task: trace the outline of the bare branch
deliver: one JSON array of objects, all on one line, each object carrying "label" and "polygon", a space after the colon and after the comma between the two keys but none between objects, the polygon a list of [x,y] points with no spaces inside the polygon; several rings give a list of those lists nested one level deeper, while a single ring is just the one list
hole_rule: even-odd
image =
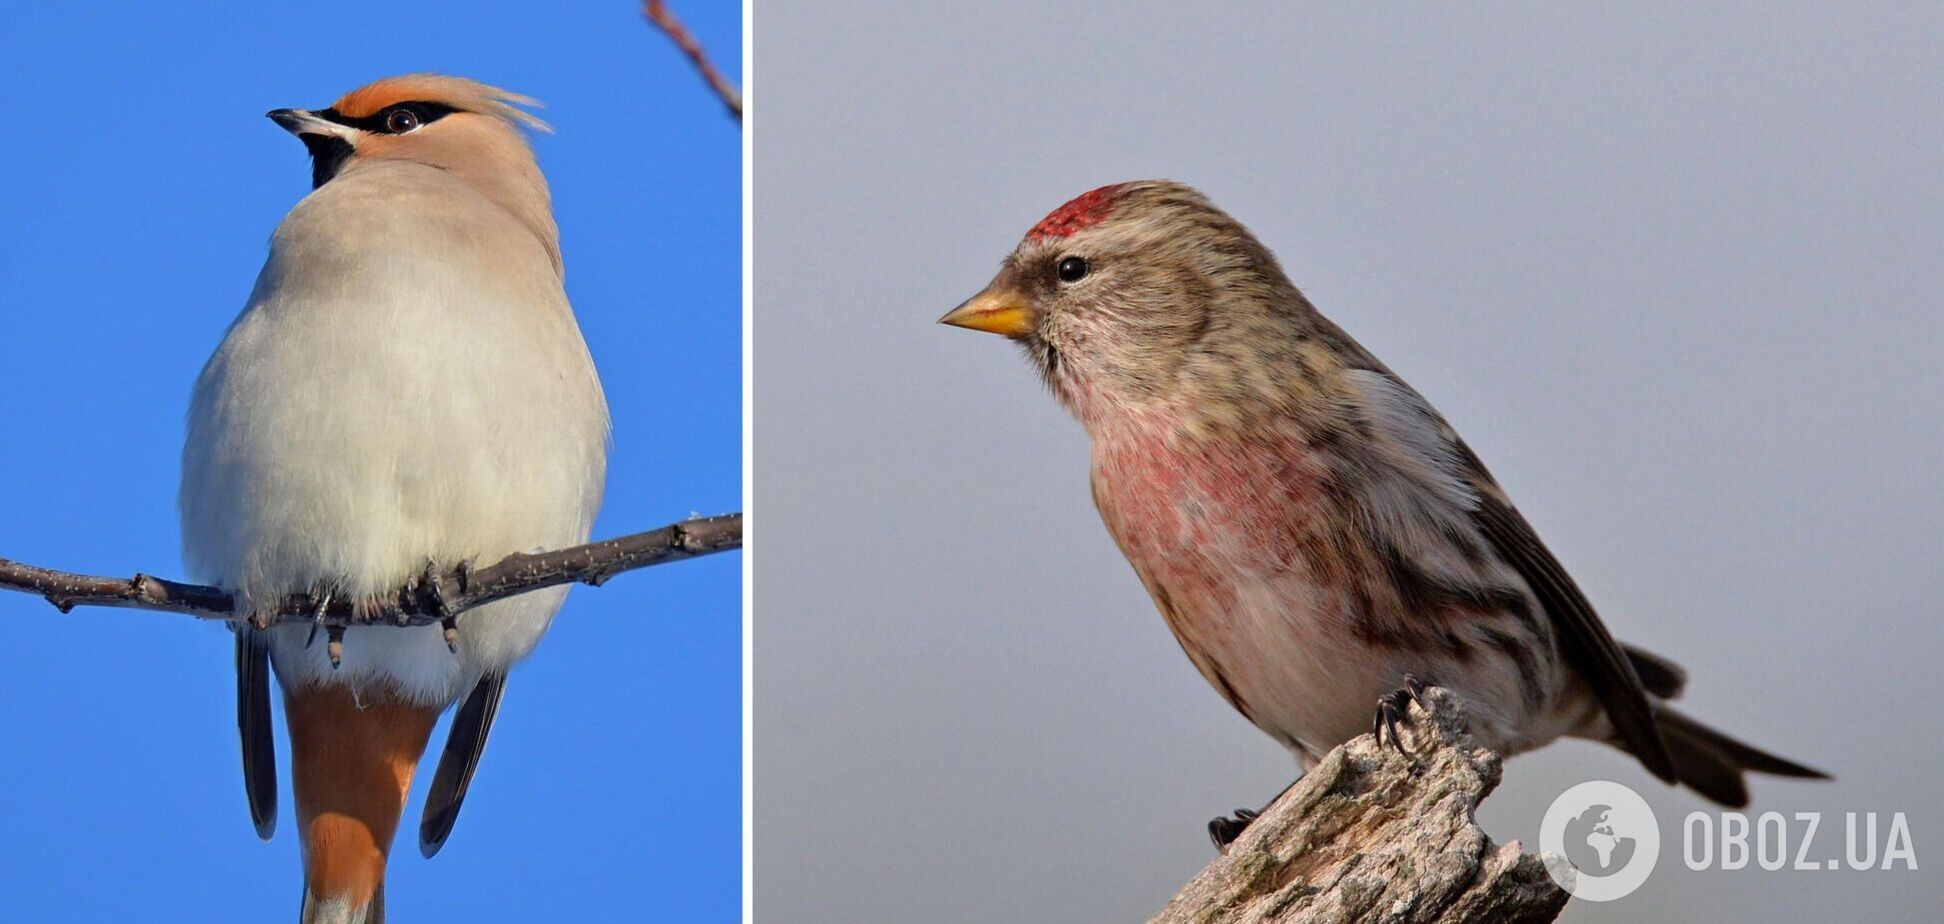
[{"label": "bare branch", "polygon": [[689,59],[738,122],[742,119],[742,98],[740,92],[713,64],[699,43],[661,0],[644,0],[643,13],[648,20],[670,38]]},{"label": "bare branch", "polygon": [[250,619],[261,627],[286,623],[432,625],[484,604],[538,589],[577,582],[598,586],[620,572],[741,548],[743,516],[739,513],[689,520],[635,534],[559,550],[514,554],[486,567],[469,568],[464,563],[407,584],[388,599],[356,600],[334,595],[319,597],[308,593],[283,597],[273,612],[237,613],[232,595],[218,588],[177,582],[140,574],[127,579],[61,572],[0,558],[0,588],[40,595],[65,613],[77,606],[119,607],[181,613],[212,620]]},{"label": "bare branch", "polygon": [[1533,924],[1554,920],[1569,898],[1549,877],[1540,859],[1511,844],[1496,846],[1474,820],[1476,807],[1499,782],[1500,756],[1475,745],[1463,730],[1463,711],[1448,691],[1433,687],[1424,694],[1429,710],[1412,705],[1411,757],[1380,746],[1367,734],[1332,751],[1253,822],[1225,852],[1188,883],[1149,924],[1295,924],[1299,922],[1385,921],[1400,924]]}]

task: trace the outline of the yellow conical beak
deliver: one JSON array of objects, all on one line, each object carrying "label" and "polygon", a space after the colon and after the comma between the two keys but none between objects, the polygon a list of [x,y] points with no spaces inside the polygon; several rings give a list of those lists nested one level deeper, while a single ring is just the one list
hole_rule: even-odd
[{"label": "yellow conical beak", "polygon": [[1024,337],[1034,330],[1035,314],[1028,301],[1017,292],[1007,288],[988,288],[951,311],[940,319],[940,323],[1015,338]]}]

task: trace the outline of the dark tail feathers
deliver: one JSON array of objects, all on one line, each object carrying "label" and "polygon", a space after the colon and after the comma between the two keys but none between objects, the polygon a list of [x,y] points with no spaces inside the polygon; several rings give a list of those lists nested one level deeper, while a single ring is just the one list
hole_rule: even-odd
[{"label": "dark tail feathers", "polygon": [[1729,807],[1743,807],[1750,801],[1743,773],[1750,771],[1795,778],[1830,779],[1828,774],[1766,752],[1731,738],[1663,704],[1657,709],[1657,724],[1673,760],[1679,781],[1710,800]]},{"label": "dark tail feathers", "polygon": [[[1830,779],[1827,774],[1747,745],[1694,720],[1661,702],[1656,703],[1656,724],[1673,762],[1676,780],[1709,799],[1729,807],[1745,807],[1749,798],[1743,773],[1750,771],[1797,778]],[[1644,688],[1657,701],[1678,697],[1686,684],[1686,672],[1673,661],[1631,645],[1621,645]]]}]

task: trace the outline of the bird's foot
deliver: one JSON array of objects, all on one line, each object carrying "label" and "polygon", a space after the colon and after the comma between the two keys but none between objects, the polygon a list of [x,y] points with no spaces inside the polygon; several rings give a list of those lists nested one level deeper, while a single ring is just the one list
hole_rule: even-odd
[{"label": "bird's foot", "polygon": [[326,626],[327,640],[327,655],[334,671],[340,666],[343,657],[345,626],[336,624]]},{"label": "bird's foot", "polygon": [[401,624],[409,623],[411,609],[443,620],[452,615],[445,580],[445,570],[435,561],[428,559],[422,571],[409,582],[407,590],[412,606],[403,608],[399,616]]},{"label": "bird's foot", "polygon": [[1207,828],[1210,839],[1219,852],[1225,852],[1229,844],[1236,840],[1251,823],[1259,817],[1259,811],[1237,808],[1232,816],[1224,816],[1213,819],[1208,822]]},{"label": "bird's foot", "polygon": [[1420,707],[1428,707],[1423,697],[1428,686],[1413,674],[1407,673],[1403,677],[1403,685],[1378,699],[1371,731],[1381,749],[1387,736],[1391,745],[1402,755],[1410,755],[1398,732],[1399,723],[1411,724],[1408,706],[1415,701]]},{"label": "bird's foot", "polygon": [[[411,581],[407,592],[419,610],[438,619],[444,640],[449,650],[456,655],[458,648],[458,632],[454,613],[446,590],[445,571],[436,561],[428,560],[422,572]],[[460,592],[464,593],[470,577],[470,562],[458,565]],[[400,625],[409,625],[410,613],[402,607],[398,619]]]},{"label": "bird's foot", "polygon": [[[440,576],[434,586],[436,590],[438,608],[443,637],[450,652],[456,655],[458,651],[458,632],[456,624],[456,615],[451,609],[443,593],[443,577]],[[474,562],[470,559],[460,561],[454,568],[459,593],[463,595],[469,592]]]},{"label": "bird's foot", "polygon": [[[317,589],[314,594],[314,604],[312,610],[312,618],[311,627],[306,640],[305,647],[309,648],[315,641],[319,629],[323,627],[329,607],[333,599],[333,592],[330,586],[326,585]],[[336,667],[336,659],[333,659],[333,666]]]}]

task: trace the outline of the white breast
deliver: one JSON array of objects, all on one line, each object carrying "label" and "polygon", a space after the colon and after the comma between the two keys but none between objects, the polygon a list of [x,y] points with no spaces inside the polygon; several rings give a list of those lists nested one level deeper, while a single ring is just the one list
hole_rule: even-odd
[{"label": "white breast", "polygon": [[[192,401],[181,498],[186,559],[193,574],[257,601],[328,585],[349,595],[384,595],[431,562],[492,561],[509,553],[585,542],[602,492],[607,419],[599,383],[548,254],[526,228],[440,171],[403,164],[340,177],[303,200],[280,227],[251,299],[198,379]],[[286,627],[273,632],[272,655],[285,683],[329,680],[360,686],[382,683],[418,701],[448,702],[488,668],[503,667],[532,650],[565,590],[521,596],[468,613],[461,621],[461,657],[448,653],[435,627],[350,629],[342,668],[333,672],[320,642],[305,646],[306,627]]]}]

